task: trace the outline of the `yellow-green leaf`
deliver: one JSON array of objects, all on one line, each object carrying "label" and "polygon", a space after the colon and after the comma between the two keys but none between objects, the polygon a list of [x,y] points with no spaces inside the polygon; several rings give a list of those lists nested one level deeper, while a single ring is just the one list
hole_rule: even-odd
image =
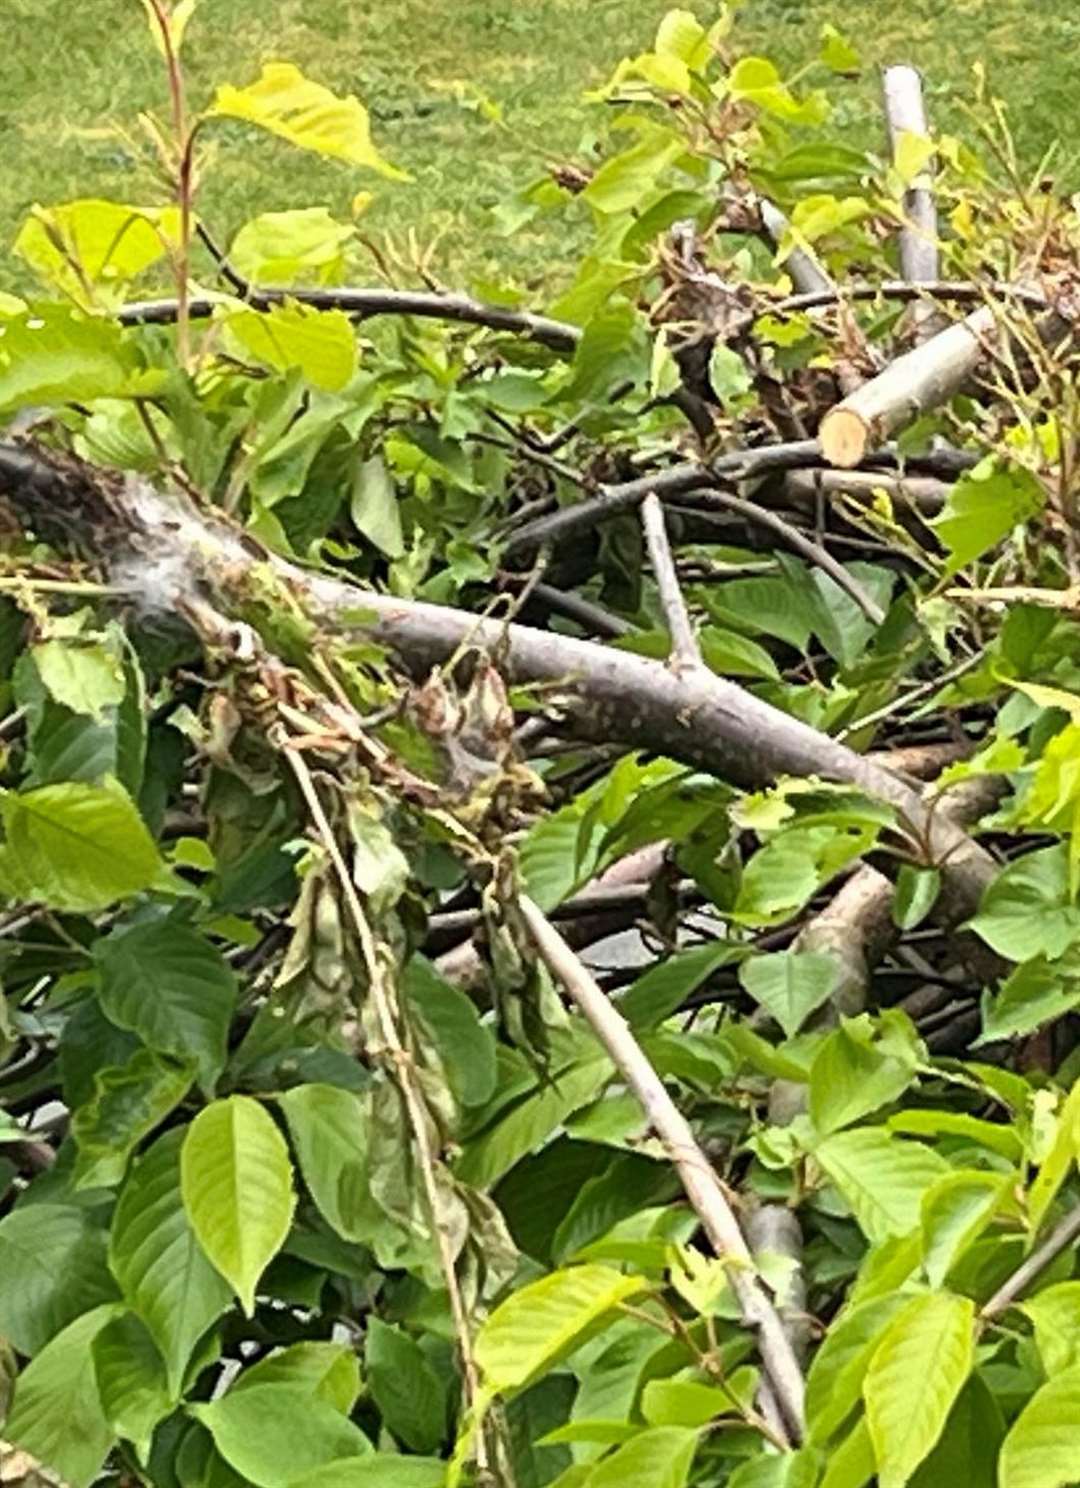
[{"label": "yellow-green leaf", "polygon": [[5,319],[0,327],[0,410],[29,405],[52,405],[154,393],[164,378],[164,371],[141,370],[135,347],[118,325],[99,319],[92,320],[63,305],[37,306],[31,314]]},{"label": "yellow-green leaf", "polygon": [[878,1468],[878,1488],[902,1488],[938,1441],[954,1403],[970,1373],[974,1354],[974,1303],[967,1298],[941,1292],[914,1298],[889,1325],[871,1360],[863,1388],[868,1423]]},{"label": "yellow-green leaf", "polygon": [[282,371],[298,368],[309,383],[326,391],[338,392],[349,383],[356,369],[356,339],[348,317],[341,311],[319,311],[293,302],[262,311],[246,309],[229,313],[223,320],[229,332],[246,352],[275,370]]},{"label": "yellow-green leaf", "polygon": [[999,1488],[1068,1488],[1077,1481],[1078,1462],[1077,1443],[1080,1438],[1080,1365],[1076,1365],[1051,1380],[1036,1392],[1013,1424],[1003,1444],[999,1461]]},{"label": "yellow-green leaf", "polygon": [[207,1106],[190,1125],[181,1154],[181,1187],[185,1209],[203,1251],[218,1271],[232,1285],[248,1316],[253,1314],[257,1284],[267,1264],[279,1250],[289,1231],[295,1204],[288,1147],[273,1120],[258,1102],[246,1096],[233,1096]]},{"label": "yellow-green leaf", "polygon": [[400,180],[410,179],[407,173],[387,163],[372,143],[368,111],[354,95],[340,96],[306,77],[293,63],[265,62],[259,80],[245,88],[221,85],[209,115],[230,117],[257,125],[303,149],[378,171],[385,176]]},{"label": "yellow-green leaf", "polygon": [[125,285],[161,260],[179,236],[179,210],[173,207],[146,208],[104,199],[83,199],[44,208],[34,204],[17,237],[13,249],[47,285],[70,297],[85,308],[92,300],[122,300]]},{"label": "yellow-green leaf", "polygon": [[98,911],[152,885],[163,865],[155,844],[129,795],[117,782],[111,781],[101,785],[66,782],[3,798],[2,812],[9,850],[8,865],[14,873],[19,895],[74,914]]},{"label": "yellow-green leaf", "polygon": [[584,1265],[560,1270],[522,1288],[499,1305],[482,1327],[476,1339],[475,1356],[490,1389],[500,1393],[518,1389],[552,1367],[604,1324],[620,1303],[648,1288],[642,1277],[627,1276],[601,1265]]},{"label": "yellow-green leaf", "polygon": [[1056,1195],[1080,1152],[1080,1079],[1073,1086],[1058,1115],[1053,1143],[1043,1161],[1029,1192],[1028,1213],[1032,1236],[1036,1234]]},{"label": "yellow-green leaf", "polygon": [[324,206],[289,211],[264,213],[247,222],[239,231],[229,247],[228,258],[233,268],[249,283],[280,286],[301,283],[326,284],[338,278],[343,266],[343,246],[353,235],[353,227],[336,222]]}]

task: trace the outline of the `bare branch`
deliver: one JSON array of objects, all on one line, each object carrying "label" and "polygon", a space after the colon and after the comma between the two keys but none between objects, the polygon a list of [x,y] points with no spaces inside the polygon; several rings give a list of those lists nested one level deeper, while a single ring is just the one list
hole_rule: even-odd
[{"label": "bare branch", "polygon": [[912,283],[905,280],[888,280],[873,284],[845,284],[792,295],[772,304],[769,308],[771,314],[794,314],[838,304],[887,299],[910,301],[929,299],[957,303],[984,304],[994,299],[1008,300],[1035,310],[1051,309],[1049,301],[1039,291],[1007,281],[939,280]]},{"label": "bare branch", "polygon": [[524,920],[548,969],[580,1009],[663,1142],[713,1248],[721,1259],[730,1260],[729,1279],[747,1325],[757,1329],[765,1373],[780,1409],[787,1435],[798,1442],[804,1430],[804,1384],[801,1370],[777,1312],[755,1273],[752,1256],[725,1191],[687,1123],[634,1037],[630,1027],[612,1005],[589,972],[536,905],[524,895],[518,900]]},{"label": "bare branch", "polygon": [[[551,318],[488,304],[466,295],[377,288],[289,289],[260,288],[251,290],[243,299],[244,306],[265,311],[292,301],[319,310],[340,310],[363,319],[384,315],[411,316],[471,324],[526,337],[558,351],[571,352],[581,338],[581,328]],[[163,299],[126,304],[116,314],[121,325],[150,324],[170,324],[176,321],[179,308],[176,299]],[[236,305],[236,296],[205,296],[191,300],[187,310],[191,319],[207,319],[219,307],[229,308]]]},{"label": "bare branch", "polygon": [[829,496],[852,496],[867,502],[877,490],[885,490],[892,499],[911,507],[922,516],[938,515],[951,493],[952,484],[932,477],[860,470],[852,471],[802,469],[789,471],[785,476],[783,490],[799,511],[814,511],[819,493]]},{"label": "bare branch", "polygon": [[[605,485],[593,496],[527,523],[507,538],[504,550],[509,557],[545,545],[555,545],[635,507],[653,490],[665,501],[698,492],[752,480],[772,472],[816,468],[825,462],[821,446],[815,439],[729,451],[706,464],[685,462],[617,485]],[[893,449],[878,449],[867,461],[876,469],[905,469],[955,477],[972,468],[981,457],[970,451],[946,448],[903,457]]]},{"label": "bare branch", "polygon": [[1080,1205],[1076,1205],[1058,1224],[1043,1243],[1012,1273],[981,1309],[979,1316],[983,1322],[993,1321],[1008,1309],[1039,1274],[1066,1248],[1080,1238]]},{"label": "bare branch", "polygon": [[877,626],[884,621],[885,613],[880,606],[838,561],[819,544],[770,509],[726,492],[710,491],[698,493],[695,504],[716,507],[739,515],[748,521],[772,531],[793,551],[824,572],[855,602],[866,617]]},{"label": "bare branch", "polygon": [[671,638],[671,663],[677,668],[694,668],[702,666],[701,654],[680,585],[666,530],[663,505],[654,491],[644,499],[641,510],[642,523],[650,560]]},{"label": "bare branch", "polygon": [[[838,293],[834,282],[814,254],[808,248],[796,247],[787,255],[783,266],[796,288],[803,294],[822,294],[835,297]],[[778,248],[791,224],[785,214],[771,202],[763,198],[758,203],[764,230],[775,246]],[[823,303],[833,302],[827,298]]]},{"label": "bare branch", "polygon": [[[900,229],[899,246],[901,268],[904,279],[913,284],[938,280],[939,271],[938,227],[937,213],[929,175],[924,173],[914,180],[904,196],[905,225]],[[923,98],[921,75],[914,67],[899,65],[883,69],[883,88],[886,116],[893,158],[897,161],[903,135],[911,135],[927,138],[929,134]],[[917,304],[912,318],[917,340],[924,340],[933,333],[934,312],[927,304]]]}]

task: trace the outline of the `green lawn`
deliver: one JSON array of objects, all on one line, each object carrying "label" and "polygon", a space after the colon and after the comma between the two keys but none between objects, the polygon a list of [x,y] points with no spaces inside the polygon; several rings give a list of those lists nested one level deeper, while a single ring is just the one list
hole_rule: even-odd
[{"label": "green lawn", "polygon": [[[331,87],[358,92],[372,111],[377,142],[388,157],[411,170],[415,182],[400,186],[319,162],[241,130],[218,131],[219,154],[201,207],[222,238],[253,211],[320,202],[344,214],[356,190],[371,186],[378,198],[366,221],[371,230],[440,238],[438,265],[443,277],[464,283],[477,276],[538,278],[560,261],[559,226],[542,236],[486,241],[486,210],[542,167],[543,153],[572,154],[579,142],[583,115],[573,107],[576,95],[605,76],[619,56],[646,43],[666,0],[260,0],[203,0],[189,33],[188,59],[194,103],[207,99],[216,80],[247,82],[265,57],[291,59]],[[0,102],[0,238],[7,243],[30,204],[93,194],[148,201],[154,188],[121,142],[98,132],[109,119],[132,126],[139,109],[163,106],[163,80],[138,0],[4,0],[6,74]],[[1024,158],[1034,161],[1059,130],[1063,131],[1063,170],[1080,145],[1075,111],[1074,60],[1080,40],[1080,5],[1066,0],[846,0],[745,0],[740,33],[756,48],[789,62],[812,56],[821,22],[832,18],[862,50],[866,63],[911,59],[925,68],[935,119],[955,127],[974,61],[983,58],[996,91],[1008,102]],[[872,140],[879,138],[874,69],[843,94],[842,123]],[[501,132],[448,98],[437,85],[463,79],[502,104],[511,133]],[[705,20],[716,12],[709,0],[682,0]],[[18,268],[0,260],[0,283],[17,284]]]}]

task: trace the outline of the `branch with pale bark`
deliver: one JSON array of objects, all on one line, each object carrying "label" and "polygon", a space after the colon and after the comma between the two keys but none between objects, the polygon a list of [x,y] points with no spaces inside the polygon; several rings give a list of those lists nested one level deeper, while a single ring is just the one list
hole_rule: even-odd
[{"label": "branch with pale bark", "polygon": [[268,573],[292,595],[315,624],[333,633],[362,633],[387,650],[405,672],[421,678],[471,646],[495,656],[509,683],[542,687],[557,695],[567,731],[582,739],[652,751],[716,774],[736,785],[757,789],[785,775],[851,785],[894,807],[898,825],[926,862],[942,866],[946,910],[956,921],[972,913],[997,867],[994,859],[943,813],[931,811],[909,783],[737,685],[702,668],[676,672],[661,663],[635,654],[438,605],[379,594],[342,579],[303,569],[259,548],[252,538],[222,517],[199,508],[181,491],[164,494],[144,480],[108,474],[69,457],[49,456],[32,446],[0,444],[0,488],[21,523],[69,549],[73,542],[110,569],[119,586],[134,567],[154,565],[154,603],[168,613],[183,596],[169,584],[208,591],[225,614],[241,615],[245,591]]}]

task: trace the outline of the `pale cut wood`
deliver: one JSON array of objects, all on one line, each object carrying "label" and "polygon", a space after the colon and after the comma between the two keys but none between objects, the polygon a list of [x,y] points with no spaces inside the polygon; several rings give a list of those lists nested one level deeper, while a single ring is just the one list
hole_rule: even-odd
[{"label": "pale cut wood", "polygon": [[994,309],[986,305],[905,354],[836,405],[824,418],[818,433],[823,454],[832,466],[852,469],[893,433],[956,395],[975,372],[989,343],[996,338],[998,326]]}]

